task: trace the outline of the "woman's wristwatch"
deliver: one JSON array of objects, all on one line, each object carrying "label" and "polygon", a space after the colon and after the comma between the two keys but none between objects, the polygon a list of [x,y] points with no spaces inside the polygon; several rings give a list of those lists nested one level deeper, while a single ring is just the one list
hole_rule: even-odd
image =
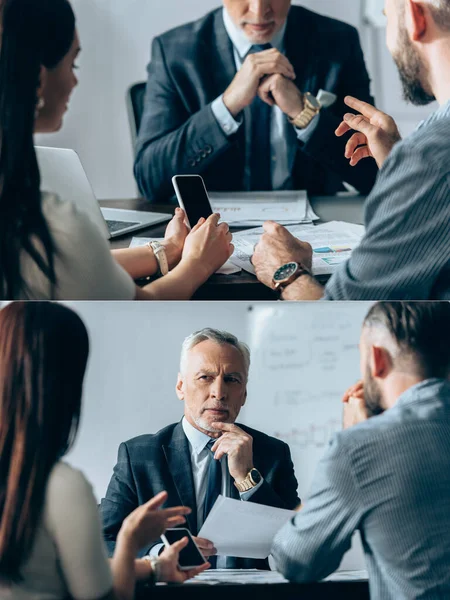
[{"label": "woman's wristwatch", "polygon": [[165,248],[160,242],[156,241],[151,241],[146,245],[152,250],[155,257],[157,261],[159,269],[156,275],[158,276],[162,276],[166,275],[169,271],[169,267]]},{"label": "woman's wristwatch", "polygon": [[153,585],[159,582],[160,578],[160,570],[159,557],[151,555],[146,555],[142,558],[149,562],[151,566],[151,571],[146,583],[150,585]]}]

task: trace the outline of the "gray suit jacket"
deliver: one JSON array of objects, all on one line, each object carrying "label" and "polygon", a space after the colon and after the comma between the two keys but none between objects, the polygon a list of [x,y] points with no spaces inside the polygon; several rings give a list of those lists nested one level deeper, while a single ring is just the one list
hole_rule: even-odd
[{"label": "gray suit jacket", "polygon": [[278,567],[288,579],[299,582],[323,579],[338,567],[344,553],[349,549],[353,533],[358,529],[361,533],[370,581],[371,598],[375,600],[450,599],[450,382],[432,378],[411,388],[400,396],[395,406],[383,414],[336,435],[317,469],[310,495],[300,513],[277,534],[272,551]]},{"label": "gray suit jacket", "polygon": [[[188,506],[193,510],[187,518],[187,526],[193,535],[198,534],[196,502],[190,455],[189,444],[181,423],[171,425],[154,434],[143,435],[123,443],[119,447],[118,460],[105,497],[101,502],[100,508],[103,521],[104,538],[110,554],[114,551],[116,538],[125,517],[135,509],[163,490],[168,491],[168,499],[164,507],[183,505]],[[276,507],[294,509],[300,502],[297,493],[297,483],[288,445],[283,442],[242,425],[238,425],[252,436],[253,442],[254,465],[264,477],[264,483],[251,497],[248,501]],[[267,561],[244,559],[235,559],[235,568],[268,568]],[[230,485],[234,498],[239,499],[239,494],[234,485]],[[152,545],[142,550],[141,555],[148,552]]]},{"label": "gray suit jacket", "polygon": [[[208,14],[203,18],[165,33],[153,40],[144,111],[136,148],[135,175],[142,193],[152,202],[164,201],[173,194],[171,179],[173,175],[197,173],[202,175],[209,191],[239,191],[244,189],[245,140],[248,135],[248,110],[243,113],[244,123],[235,135],[227,137],[217,122],[211,108],[211,103],[226,90],[236,73],[232,44],[224,27],[222,8]],[[343,188],[342,182],[346,181],[367,194],[374,184],[377,168],[373,160],[366,160],[355,169],[350,166],[344,156],[345,138],[336,138],[334,132],[348,108],[343,103],[344,96],[349,94],[371,103],[370,84],[357,31],[347,24],[322,16],[298,6],[292,6],[288,17],[285,42],[287,56],[296,71],[298,89],[316,94],[322,89],[337,94],[338,100],[331,108],[322,110],[318,125],[306,143],[299,142],[292,175],[295,189],[305,189],[314,194],[334,194]]]}]

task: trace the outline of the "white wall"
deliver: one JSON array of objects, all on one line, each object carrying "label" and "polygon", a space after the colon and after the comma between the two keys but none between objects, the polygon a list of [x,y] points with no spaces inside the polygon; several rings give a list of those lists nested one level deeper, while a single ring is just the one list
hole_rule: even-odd
[{"label": "white wall", "polygon": [[[133,83],[145,79],[152,37],[170,28],[199,17],[220,4],[220,0],[71,0],[76,12],[83,51],[79,61],[80,84],[73,97],[63,130],[55,135],[38,136],[37,143],[73,148],[79,152],[98,198],[125,198],[136,196],[136,188],[132,172],[133,156],[125,103],[126,90]],[[379,107],[397,117],[403,132],[409,132],[430,110],[409,108],[400,100],[400,91],[395,68],[384,44],[384,32],[371,33],[362,23],[362,0],[304,0],[293,4],[302,4],[319,12],[348,21],[360,29],[370,71],[375,79]]]}]

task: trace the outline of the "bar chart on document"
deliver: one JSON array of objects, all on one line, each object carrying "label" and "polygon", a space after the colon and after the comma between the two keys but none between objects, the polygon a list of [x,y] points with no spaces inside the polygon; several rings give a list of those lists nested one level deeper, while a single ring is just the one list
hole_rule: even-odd
[{"label": "bar chart on document", "polygon": [[[334,433],[342,428],[342,397],[347,388],[360,379],[358,347],[362,322],[371,303],[335,303],[331,311],[324,311],[320,303],[303,304],[301,311],[293,304],[253,305],[249,314],[251,355],[252,359],[249,381],[248,400],[242,413],[243,421],[255,428],[284,441],[289,444],[299,486],[299,495],[305,502],[318,463]],[[365,568],[359,540],[341,564],[342,569],[357,570]]]}]

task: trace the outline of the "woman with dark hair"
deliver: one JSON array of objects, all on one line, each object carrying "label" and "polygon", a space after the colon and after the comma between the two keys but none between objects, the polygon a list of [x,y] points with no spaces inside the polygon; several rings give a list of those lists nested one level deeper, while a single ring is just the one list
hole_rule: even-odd
[{"label": "woman with dark hair", "polygon": [[197,288],[228,259],[232,252],[231,235],[226,224],[219,224],[217,215],[201,221],[189,232],[184,222],[184,212],[179,208],[168,226],[162,246],[170,269],[169,273],[143,288],[137,288],[133,280],[156,274],[161,264],[150,246],[116,251],[112,256],[108,245],[88,217],[62,198],[40,191],[40,176],[34,147],[33,134],[56,131],[60,128],[72,91],[77,84],[75,62],[80,50],[73,12],[68,0],[0,0],[1,35],[0,66],[0,299],[109,299],[113,300],[150,299],[189,299]]},{"label": "woman with dark hair", "polygon": [[123,523],[118,539],[114,556],[109,566],[102,537],[96,502],[91,488],[83,475],[61,460],[74,441],[80,417],[82,389],[89,348],[87,332],[80,318],[71,310],[61,305],[43,302],[16,302],[0,311],[0,598],[11,600],[61,600],[70,596],[74,600],[128,600],[133,598],[136,579],[147,579],[180,582],[202,571],[207,566],[185,573],[177,569],[179,552],[187,544],[187,538],[165,550],[157,560],[135,560],[138,551],[159,537],[167,527],[182,524],[190,510],[182,506],[158,511],[168,496],[163,492],[131,513]]}]

